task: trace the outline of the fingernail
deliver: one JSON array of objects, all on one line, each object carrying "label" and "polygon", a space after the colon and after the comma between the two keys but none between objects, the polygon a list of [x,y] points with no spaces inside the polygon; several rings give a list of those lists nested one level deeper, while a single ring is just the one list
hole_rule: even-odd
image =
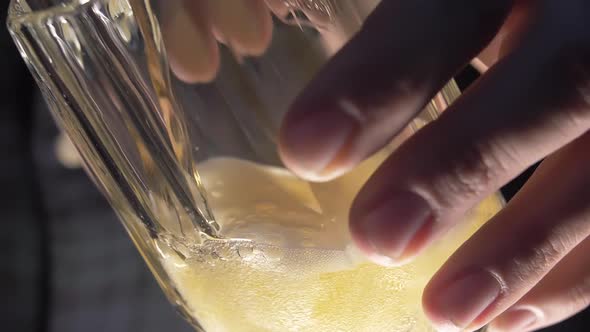
[{"label": "fingernail", "polygon": [[378,264],[385,265],[399,265],[402,263],[401,258],[408,246],[428,221],[432,220],[432,214],[429,206],[424,199],[416,194],[409,192],[402,192],[404,193],[395,194],[381,203],[373,210],[368,212],[365,217],[358,220],[359,227],[369,245],[369,250],[374,251],[369,254],[369,258]]},{"label": "fingernail", "polygon": [[537,322],[538,318],[537,314],[531,310],[527,309],[522,309],[513,309],[506,312],[496,319],[490,324],[489,331],[494,332],[521,332],[533,326]]},{"label": "fingernail", "polygon": [[287,118],[281,132],[281,141],[280,148],[282,157],[285,164],[301,177],[315,181],[325,181],[340,175],[344,172],[339,165],[335,165],[335,160],[358,129],[360,124],[352,117],[348,115],[337,106],[335,106]]},{"label": "fingernail", "polygon": [[439,291],[435,303],[442,317],[446,317],[450,323],[456,327],[458,331],[462,330],[468,327],[483,313],[493,304],[500,294],[501,290],[501,286],[497,279],[487,272],[483,271],[479,271],[462,277],[452,282],[447,286]]}]

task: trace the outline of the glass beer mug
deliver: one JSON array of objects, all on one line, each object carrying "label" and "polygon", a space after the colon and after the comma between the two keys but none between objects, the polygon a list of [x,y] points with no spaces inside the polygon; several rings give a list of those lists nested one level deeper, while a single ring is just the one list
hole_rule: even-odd
[{"label": "glass beer mug", "polygon": [[351,246],[346,217],[355,194],[381,162],[405,139],[436,116],[460,94],[454,82],[450,82],[417,118],[391,143],[348,174],[326,183],[305,182],[284,167],[277,153],[277,135],[285,110],[313,75],[359,28],[378,0],[37,0],[11,0],[9,27],[58,124],[70,137],[83,160],[88,174],[108,199],[171,302],[199,331],[431,331],[420,305],[422,288],[447,257],[502,206],[501,196],[495,194],[470,212],[466,221],[409,265],[386,268],[369,263]]}]

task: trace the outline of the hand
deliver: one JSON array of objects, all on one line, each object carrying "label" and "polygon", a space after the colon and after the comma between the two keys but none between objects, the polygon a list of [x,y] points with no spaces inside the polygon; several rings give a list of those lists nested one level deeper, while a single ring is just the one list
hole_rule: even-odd
[{"label": "hand", "polygon": [[159,7],[163,39],[167,49],[171,68],[178,78],[189,83],[208,82],[213,80],[217,74],[220,64],[220,58],[218,42],[228,45],[237,56],[250,56],[261,55],[269,46],[272,34],[272,22],[270,9],[264,0],[173,0],[161,2]]},{"label": "hand", "polygon": [[328,180],[343,174],[383,146],[410,121],[452,76],[496,38],[491,69],[437,120],[424,128],[406,142],[377,171],[357,197],[350,214],[351,232],[358,246],[370,257],[386,256],[390,261],[402,263],[417,255],[434,240],[442,235],[471,207],[537,161],[548,157],[513,201],[460,248],[431,280],[423,295],[424,310],[436,326],[456,330],[473,330],[491,321],[491,331],[530,331],[558,322],[586,307],[590,302],[590,103],[590,2],[586,0],[383,0],[361,30],[323,69],[296,101],[286,118],[281,133],[281,154],[286,164],[302,177],[314,180]]},{"label": "hand", "polygon": [[[172,0],[168,1],[160,0],[158,10],[163,38],[167,50],[171,68],[177,78],[188,83],[205,83],[214,80],[220,67],[219,42],[229,47],[236,57],[262,55],[270,46],[273,30],[272,16],[290,24],[300,24],[290,17],[294,9],[305,14],[310,23],[319,27],[332,23],[326,9],[318,10],[302,1],[268,0]],[[330,52],[339,48],[350,33],[344,26],[332,26],[330,31],[324,31],[323,39],[326,49]],[[374,7],[375,0],[364,0],[355,6],[364,13]],[[328,10],[332,10],[330,2],[315,4],[319,6],[327,6]]]}]

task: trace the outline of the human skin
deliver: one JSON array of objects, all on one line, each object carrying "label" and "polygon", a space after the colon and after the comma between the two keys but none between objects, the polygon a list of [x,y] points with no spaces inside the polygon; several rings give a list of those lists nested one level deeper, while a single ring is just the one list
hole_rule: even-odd
[{"label": "human skin", "polygon": [[[422,305],[435,326],[448,331],[474,330],[490,322],[490,331],[531,331],[560,321],[587,307],[590,302],[590,239],[590,38],[590,2],[583,0],[383,0],[359,31],[325,66],[294,103],[284,121],[280,136],[280,153],[286,165],[300,176],[317,182],[341,176],[390,141],[458,71],[479,54],[479,69],[486,73],[435,121],[410,138],[381,166],[359,194],[350,213],[350,229],[357,246],[370,257],[382,257],[376,261],[400,264],[410,261],[460,220],[465,212],[537,161],[545,160],[522,190],[503,210],[473,236],[444,265],[425,288]],[[182,7],[170,8],[174,18],[162,25],[174,72],[187,82],[205,82],[214,78],[219,65],[217,42],[227,43],[244,55],[259,55],[268,47],[272,33],[271,14],[282,10],[276,1],[248,0],[184,0]],[[192,29],[193,44],[174,36],[177,29]],[[230,4],[237,10],[229,15],[221,6]],[[356,115],[350,117],[351,106]]]}]

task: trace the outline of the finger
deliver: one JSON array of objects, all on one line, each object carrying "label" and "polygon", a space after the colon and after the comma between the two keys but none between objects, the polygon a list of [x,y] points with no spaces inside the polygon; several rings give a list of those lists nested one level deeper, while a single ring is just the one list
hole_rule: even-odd
[{"label": "finger", "polygon": [[501,59],[505,55],[515,48],[518,43],[518,41],[529,22],[528,18],[531,4],[530,1],[516,1],[509,15],[499,31],[494,38],[478,56],[470,62],[475,68],[482,73],[486,71]]},{"label": "finger", "polygon": [[217,44],[212,33],[210,24],[203,9],[198,1],[191,1],[191,6],[185,6],[185,0],[171,0],[161,5],[161,29],[169,60],[171,69],[178,78],[188,83],[207,82],[214,79],[219,67],[219,56]]},{"label": "finger", "polygon": [[448,260],[428,284],[423,295],[423,305],[426,313],[436,326],[456,330],[471,330],[480,327],[507,309],[528,292],[567,254],[590,234],[590,178],[587,174],[590,158],[587,152],[590,142],[590,132],[544,162],[525,186],[502,212],[485,225]]},{"label": "finger", "polygon": [[[459,221],[466,211],[531,165],[580,136],[590,128],[590,107],[583,89],[590,84],[590,76],[585,77],[584,71],[590,68],[590,58],[584,58],[584,51],[571,50],[562,44],[556,33],[563,28],[558,26],[544,27],[532,29],[525,42],[492,69],[437,120],[425,127],[398,149],[375,173],[358,195],[351,210],[350,227],[355,241],[368,255],[401,263],[412,258]],[[558,17],[552,17],[549,23],[566,24]]]},{"label": "finger", "polygon": [[477,54],[492,38],[502,23],[510,8],[512,0],[452,1],[428,0],[395,0],[382,2],[368,19],[361,30],[323,69],[293,105],[284,122],[280,138],[280,148],[284,162],[299,175],[313,180],[327,180],[342,174],[385,144],[410,121],[442,87],[452,75]]},{"label": "finger", "polygon": [[289,5],[289,3],[283,0],[266,0],[266,4],[273,14],[277,16],[278,18],[283,20],[287,18],[291,12],[291,8]]},{"label": "finger", "polygon": [[[227,44],[236,52],[241,55],[261,55],[267,48],[270,43],[272,35],[272,19],[264,0],[200,0],[205,2],[215,33],[221,41]],[[192,2],[196,0],[186,0]]]},{"label": "finger", "polygon": [[590,255],[590,240],[588,237],[570,253],[545,277],[528,293],[507,311],[503,313],[492,322],[488,328],[488,332],[523,332],[535,330],[555,324],[566,319],[587,308],[590,303]]}]

